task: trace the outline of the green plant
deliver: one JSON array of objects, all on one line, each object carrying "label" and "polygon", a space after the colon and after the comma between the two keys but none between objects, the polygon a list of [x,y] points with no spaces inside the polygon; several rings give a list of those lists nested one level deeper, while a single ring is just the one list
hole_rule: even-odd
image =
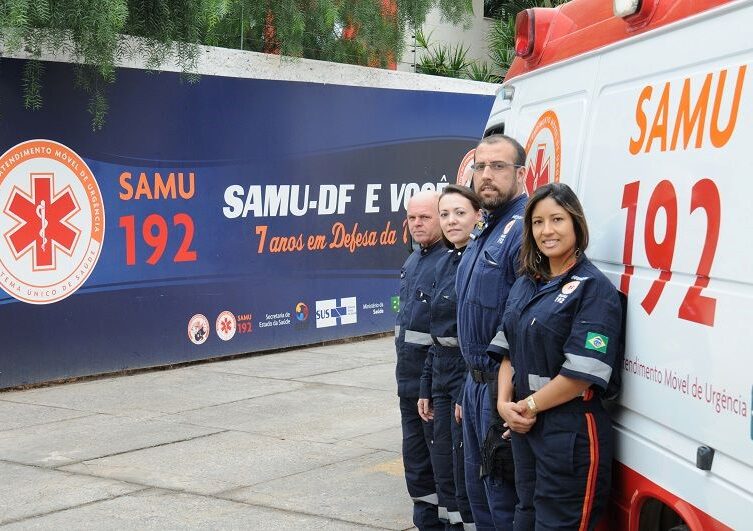
[{"label": "green plant", "polygon": [[490,57],[495,65],[503,71],[507,70],[515,57],[515,19],[518,13],[526,9],[539,7],[550,8],[563,4],[568,0],[485,0],[485,2],[496,18],[490,27],[487,38]]},{"label": "green plant", "polygon": [[439,76],[460,78],[464,76],[466,68],[471,64],[467,57],[469,49],[461,43],[452,46],[440,43],[435,45],[430,42],[430,36],[425,35],[419,29],[416,33],[416,47],[422,50],[421,55],[416,64],[416,71],[420,73]]},{"label": "green plant", "polygon": [[[198,80],[195,72],[201,44],[274,53],[290,56],[386,67],[398,60],[403,49],[403,38],[408,29],[421,27],[430,9],[438,7],[444,18],[453,23],[462,23],[472,12],[472,0],[0,0],[0,42],[9,55],[23,50],[31,57],[23,75],[24,105],[29,109],[40,109],[43,104],[43,79],[42,50],[69,53],[77,63],[77,85],[88,94],[92,128],[96,130],[103,128],[107,111],[106,87],[115,80],[116,64],[121,58],[136,55],[146,58],[147,67],[157,70],[171,57],[175,57],[188,81]],[[123,39],[123,35],[141,37],[137,40]]]},{"label": "green plant", "polygon": [[465,74],[468,79],[490,83],[501,83],[501,77],[493,72],[492,68],[488,63],[482,62],[471,62],[467,68]]},{"label": "green plant", "polygon": [[491,25],[488,33],[487,44],[490,57],[494,64],[504,71],[508,69],[515,56],[514,45],[515,47],[515,17],[509,16],[506,18],[495,19]]}]

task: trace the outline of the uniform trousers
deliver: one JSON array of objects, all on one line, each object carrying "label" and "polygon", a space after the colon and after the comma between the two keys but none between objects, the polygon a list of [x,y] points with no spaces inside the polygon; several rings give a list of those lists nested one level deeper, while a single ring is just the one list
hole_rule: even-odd
[{"label": "uniform trousers", "polygon": [[512,529],[513,519],[517,498],[514,485],[501,479],[487,476],[480,478],[481,462],[481,449],[493,417],[490,405],[489,391],[486,383],[476,383],[469,372],[466,381],[463,403],[463,440],[464,444],[466,488],[476,528],[480,531],[507,531]]},{"label": "uniform trousers", "polygon": [[424,422],[419,416],[417,406],[418,398],[400,397],[400,406],[402,430],[402,446],[403,460],[407,489],[413,501],[413,523],[421,531],[445,530],[445,526],[438,518],[438,501],[437,490],[432,466],[431,451],[433,439],[433,422]]},{"label": "uniform trousers", "polygon": [[593,530],[605,508],[609,495],[613,449],[611,420],[598,399],[585,402],[579,398],[549,410],[539,413],[535,424],[527,434],[513,434],[512,439],[517,491],[520,498],[515,514],[515,531]]},{"label": "uniform trousers", "polygon": [[455,403],[462,389],[467,370],[465,361],[458,352],[454,355],[434,355],[432,369],[432,402],[434,414],[434,441],[432,455],[434,472],[438,490],[440,519],[446,519],[450,525],[447,529],[472,529],[473,517],[465,487],[464,456],[462,425],[455,422]]}]

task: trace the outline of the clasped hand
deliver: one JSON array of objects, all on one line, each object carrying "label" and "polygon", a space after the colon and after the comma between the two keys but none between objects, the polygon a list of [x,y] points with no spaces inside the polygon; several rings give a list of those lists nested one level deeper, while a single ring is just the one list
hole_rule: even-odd
[{"label": "clasped hand", "polygon": [[536,422],[536,417],[532,415],[524,400],[517,402],[499,402],[497,405],[498,412],[505,422],[505,426],[510,428],[514,432],[524,434],[528,432]]}]

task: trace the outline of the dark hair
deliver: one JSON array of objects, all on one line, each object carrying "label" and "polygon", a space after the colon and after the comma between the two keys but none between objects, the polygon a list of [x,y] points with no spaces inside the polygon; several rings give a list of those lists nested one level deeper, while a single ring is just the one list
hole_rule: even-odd
[{"label": "dark hair", "polygon": [[576,249],[583,253],[588,246],[589,236],[588,229],[582,206],[576,195],[570,187],[563,183],[554,182],[540,187],[531,196],[525,208],[523,233],[520,258],[521,264],[521,274],[525,274],[533,278],[540,277],[544,279],[551,279],[551,274],[548,257],[541,255],[537,264],[538,247],[533,236],[532,225],[533,210],[539,201],[550,197],[571,215],[576,239]]},{"label": "dark hair", "polygon": [[482,138],[477,147],[483,144],[488,144],[493,145],[502,142],[506,142],[512,146],[516,153],[514,163],[519,166],[524,166],[526,163],[526,152],[523,146],[518,141],[513,138],[503,134],[494,134],[486,137]]},{"label": "dark hair", "polygon": [[[481,210],[482,206],[481,203],[481,199],[478,194],[468,187],[456,184],[448,184],[442,191],[439,197],[438,205],[444,195],[456,194],[460,195],[469,200],[473,209],[477,212]],[[454,246],[446,237],[443,232],[441,236],[445,246],[452,249]]]}]

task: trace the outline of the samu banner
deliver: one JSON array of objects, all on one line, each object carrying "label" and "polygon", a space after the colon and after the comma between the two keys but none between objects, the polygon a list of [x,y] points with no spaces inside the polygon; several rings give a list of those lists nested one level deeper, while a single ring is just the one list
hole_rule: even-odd
[{"label": "samu banner", "polygon": [[480,135],[494,97],[453,93],[343,86],[316,83],[204,76],[197,85],[182,84],[178,75],[123,68],[108,92],[110,108],[104,130],[91,133],[85,98],[76,88],[71,64],[46,63],[43,111],[24,112],[21,97],[22,60],[3,59],[0,83],[0,321],[0,388],[83,375],[197,360],[383,332],[393,328],[397,308],[398,270],[409,252],[404,224],[406,200],[419,189],[439,189],[454,180],[461,161]]}]

